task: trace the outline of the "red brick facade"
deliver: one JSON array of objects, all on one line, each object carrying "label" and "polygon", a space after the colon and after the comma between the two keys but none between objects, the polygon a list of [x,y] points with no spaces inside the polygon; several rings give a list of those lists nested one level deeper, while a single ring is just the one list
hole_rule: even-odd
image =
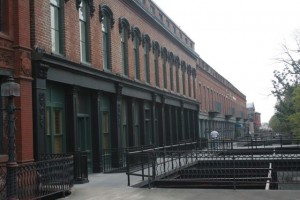
[{"label": "red brick facade", "polygon": [[[6,79],[8,75],[12,75],[21,86],[21,97],[15,98],[16,107],[20,109],[16,111],[16,146],[17,160],[20,162],[33,161],[33,139],[32,116],[32,88],[31,65],[30,27],[29,1],[17,0],[15,1],[3,1],[3,25],[0,34],[0,46],[1,56],[0,60],[1,82],[3,83]],[[7,130],[5,126],[6,121],[4,116],[3,137],[3,143],[6,144],[6,138]],[[4,154],[7,150],[6,145],[1,144]],[[4,97],[2,100],[5,101]]]},{"label": "red brick facade", "polygon": [[[62,84],[64,88],[74,87],[73,92],[78,87],[85,91],[96,90],[102,93],[109,92],[113,95],[117,94],[115,107],[119,105],[120,101],[118,94],[118,88],[123,88],[126,101],[131,102],[140,97],[142,101],[152,101],[164,109],[160,112],[164,113],[165,98],[172,117],[173,112],[177,113],[179,109],[187,113],[188,118],[184,127],[197,137],[207,137],[205,131],[215,128],[233,131],[236,123],[243,124],[246,117],[246,97],[200,58],[194,50],[194,42],[178,28],[174,22],[170,19],[150,0],[145,1],[145,5],[139,0],[130,1],[118,0],[89,0],[88,30],[90,63],[80,63],[80,49],[79,16],[76,1],[72,0],[61,0],[63,39],[63,55],[54,55],[52,52],[50,0],[34,0],[30,1],[16,0],[7,2],[7,16],[4,28],[0,35],[0,48],[2,59],[0,58],[1,82],[11,73],[21,85],[21,97],[16,100],[17,106],[21,108],[17,113],[17,136],[16,141],[18,161],[31,161],[34,156],[34,131],[37,135],[45,132],[45,126],[40,128],[41,132],[34,130],[37,121],[33,122],[33,118],[41,120],[45,124],[45,110],[39,109],[40,103],[33,101],[32,95],[38,97],[40,89],[43,94],[39,97],[45,97],[46,83]],[[136,80],[135,75],[132,35],[128,39],[128,55],[129,73],[128,77],[123,75],[122,62],[121,37],[119,27],[119,21],[120,17],[127,18],[131,28],[138,27],[142,34],[146,34],[150,36],[152,46],[149,53],[150,79],[150,84],[146,84],[143,51],[143,45],[139,45],[140,80]],[[185,62],[188,69],[184,70],[185,78],[185,95],[183,95],[183,73],[181,63],[179,67],[179,93],[176,92],[176,71],[175,64],[173,64],[173,90],[171,92],[169,62],[166,63],[167,90],[164,87],[161,51],[158,59],[159,71],[159,88],[155,83],[155,73],[153,47],[152,42],[159,42],[160,50],[164,47],[176,57]],[[99,17],[101,4],[109,7],[113,14],[114,24],[111,30],[111,54],[112,68],[111,72],[106,72],[103,68],[103,37],[101,20]],[[38,64],[42,63],[46,65],[46,74],[49,67],[49,76],[37,73],[36,77],[33,76],[33,61]],[[33,90],[32,79],[36,84],[40,83],[38,79],[43,79],[45,88],[40,88]],[[81,83],[77,77],[88,77],[88,82]],[[64,72],[69,74],[70,80],[65,80],[61,77]],[[109,83],[108,89],[101,90],[101,83]],[[76,104],[75,96],[72,103],[67,102],[66,108],[71,104]],[[138,96],[135,92],[141,92],[144,96]],[[197,73],[194,81],[192,73]],[[66,99],[70,97],[70,93],[66,93]],[[73,144],[66,148],[73,149]],[[134,87],[135,91],[128,95]],[[199,121],[200,129],[196,128]],[[149,10],[154,8],[154,14]],[[76,131],[76,125],[71,130]],[[117,90],[112,86],[118,85]],[[32,113],[35,107],[36,114]],[[194,119],[196,115],[200,119]],[[173,124],[169,122],[169,128]],[[189,84],[191,91],[189,95]],[[190,73],[190,83],[188,78]],[[233,136],[231,132],[228,136]]]}]

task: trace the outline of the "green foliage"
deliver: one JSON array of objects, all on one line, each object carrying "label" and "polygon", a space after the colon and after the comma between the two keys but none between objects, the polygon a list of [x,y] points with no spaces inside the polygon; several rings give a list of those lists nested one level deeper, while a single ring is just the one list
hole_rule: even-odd
[{"label": "green foliage", "polygon": [[277,98],[276,111],[275,115],[271,118],[270,123],[270,127],[275,131],[283,133],[292,133],[296,135],[300,136],[300,87],[299,83],[300,77],[300,31],[296,37],[296,47],[293,49],[288,48],[287,45],[283,45],[284,52],[283,57],[277,60],[283,65],[283,69],[281,71],[275,70],[274,73],[274,80],[272,80],[273,87],[272,94]]},{"label": "green foliage", "polygon": [[289,123],[290,121],[292,131],[295,135],[300,136],[300,86],[299,86],[295,88],[293,92],[292,100],[295,112],[288,117]]}]

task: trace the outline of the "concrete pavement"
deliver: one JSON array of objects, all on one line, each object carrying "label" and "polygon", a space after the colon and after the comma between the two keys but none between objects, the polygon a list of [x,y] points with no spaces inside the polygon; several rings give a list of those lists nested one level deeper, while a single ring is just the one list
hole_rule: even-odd
[{"label": "concrete pavement", "polygon": [[[202,189],[168,189],[154,188],[150,189],[146,188],[136,188],[127,186],[127,177],[125,173],[107,174],[100,173],[98,174],[89,174],[89,183],[75,185],[72,191],[72,194],[62,199],[71,200],[143,200],[199,200],[264,200],[268,199],[273,200],[300,200],[300,190],[272,190],[268,191],[262,190],[224,190]],[[131,179],[132,184],[140,182],[140,178],[135,177]]]}]

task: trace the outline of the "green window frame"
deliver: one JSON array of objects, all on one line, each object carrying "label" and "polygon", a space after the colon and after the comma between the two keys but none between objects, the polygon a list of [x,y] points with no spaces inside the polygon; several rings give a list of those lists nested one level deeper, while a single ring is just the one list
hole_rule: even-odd
[{"label": "green window frame", "polygon": [[79,6],[79,20],[80,38],[80,56],[81,62],[88,62],[90,61],[89,48],[89,33],[88,29],[89,25],[88,8],[86,1],[81,1],[80,5]]},{"label": "green window frame", "polygon": [[191,97],[191,67],[189,64],[187,68],[188,82],[188,96]]},{"label": "green window frame", "polygon": [[133,115],[134,113],[133,119],[134,117],[133,121],[134,125],[133,136],[133,146],[140,146],[140,139],[141,141],[140,132],[140,109],[139,104],[138,102],[134,102],[134,107],[133,105],[134,110]]},{"label": "green window frame", "polygon": [[155,42],[153,42],[153,47],[154,59],[155,75],[155,83],[158,88],[160,86],[159,79],[159,61],[158,59],[160,55],[160,47],[157,41]]},{"label": "green window frame", "polygon": [[[192,70],[193,85],[193,96],[195,100],[196,98],[196,70],[194,67]],[[201,91],[201,87],[200,85],[200,89]]]},{"label": "green window frame", "polygon": [[111,54],[111,30],[114,24],[113,14],[109,7],[105,5],[101,5],[100,8],[100,19],[102,27],[102,35],[103,61],[103,66],[104,70],[112,71]]},{"label": "green window frame", "polygon": [[129,76],[128,56],[128,39],[130,35],[130,25],[126,18],[119,18],[119,31],[121,35],[121,43],[122,61],[123,73],[125,76]]},{"label": "green window frame", "polygon": [[61,0],[50,0],[51,26],[51,40],[52,52],[58,54],[62,54],[63,52],[63,30],[62,26],[63,22],[62,23],[63,18],[62,14],[63,16],[62,10],[63,12]]},{"label": "green window frame", "polygon": [[146,83],[150,84],[150,75],[149,58],[149,52],[151,48],[151,44],[150,43],[151,41],[149,36],[147,35],[149,34],[144,34],[143,37],[143,48],[144,58],[145,74],[145,79]]},{"label": "green window frame", "polygon": [[183,61],[181,62],[182,72],[182,91],[184,96],[186,94],[185,83],[185,77],[186,69],[186,65],[185,61]]},{"label": "green window frame", "polygon": [[174,60],[174,62],[176,70],[176,76],[175,74],[176,78],[176,92],[179,93],[180,92],[179,85],[179,70],[180,60],[178,56],[176,56]]},{"label": "green window frame", "polygon": [[132,31],[133,35],[132,33],[133,45],[134,60],[135,72],[135,78],[138,80],[140,80],[140,68],[139,47],[141,43],[141,35],[140,30],[136,27],[134,27]]},{"label": "green window frame", "polygon": [[169,61],[169,71],[170,75],[169,73],[170,79],[170,88],[172,92],[174,90],[173,75],[173,68],[174,60],[174,56],[172,52],[170,52],[169,55],[168,59]]},{"label": "green window frame", "polygon": [[66,127],[65,108],[65,103],[64,90],[60,89],[58,85],[48,85],[47,88],[47,94],[46,99],[47,97],[46,106],[46,122],[45,143],[46,141],[45,149],[47,153],[65,153],[66,151]]},{"label": "green window frame", "polygon": [[[167,69],[166,64],[166,58],[163,58],[163,74],[164,88],[167,89],[167,84],[168,86],[167,81],[167,72],[166,67]],[[172,83],[171,86],[172,88]]]},{"label": "green window frame", "polygon": [[152,127],[151,115],[151,111],[149,103],[145,103],[144,106],[144,118],[145,122],[144,120],[145,126],[145,143],[146,145],[153,144]]},{"label": "green window frame", "polygon": [[121,114],[121,124],[122,128],[121,133],[122,137],[121,135],[122,143],[122,148],[124,148],[128,147],[128,120],[127,122],[128,118],[127,115],[128,111],[127,102],[125,99],[122,99]]}]

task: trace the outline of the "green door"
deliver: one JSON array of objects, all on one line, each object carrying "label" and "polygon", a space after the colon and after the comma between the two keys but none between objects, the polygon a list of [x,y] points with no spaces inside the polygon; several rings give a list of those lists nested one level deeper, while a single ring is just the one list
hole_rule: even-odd
[{"label": "green door", "polygon": [[77,115],[78,133],[78,139],[80,150],[81,152],[85,152],[87,155],[88,170],[90,174],[92,171],[92,152],[91,137],[91,133],[89,129],[89,115],[79,114]]},{"label": "green door", "polygon": [[107,96],[103,96],[101,103],[100,109],[101,119],[101,134],[100,143],[102,146],[102,160],[103,166],[104,171],[111,168],[111,137],[110,118],[110,104],[109,99]]}]

